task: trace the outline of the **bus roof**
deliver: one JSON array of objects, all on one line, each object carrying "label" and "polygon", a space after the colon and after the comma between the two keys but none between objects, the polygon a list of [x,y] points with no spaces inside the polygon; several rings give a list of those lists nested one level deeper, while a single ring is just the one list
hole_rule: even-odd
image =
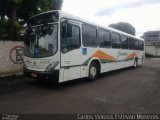
[{"label": "bus roof", "polygon": [[89,24],[93,25],[94,26],[109,30],[117,33],[131,37],[144,41],[144,39],[140,38],[130,34],[124,32],[110,27],[101,25],[88,20],[86,20],[77,16],[73,15],[63,11],[59,10],[52,10],[54,11],[49,11],[41,13],[31,17],[30,19],[34,17],[48,13],[56,12],[57,11],[59,13],[60,19],[63,18],[67,18],[75,20]]}]

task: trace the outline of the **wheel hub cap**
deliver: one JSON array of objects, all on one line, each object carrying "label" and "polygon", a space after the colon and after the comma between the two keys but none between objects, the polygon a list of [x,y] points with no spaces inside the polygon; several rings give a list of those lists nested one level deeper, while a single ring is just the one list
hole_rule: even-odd
[{"label": "wheel hub cap", "polygon": [[94,77],[96,76],[96,68],[94,67],[93,66],[90,70],[90,74]]}]

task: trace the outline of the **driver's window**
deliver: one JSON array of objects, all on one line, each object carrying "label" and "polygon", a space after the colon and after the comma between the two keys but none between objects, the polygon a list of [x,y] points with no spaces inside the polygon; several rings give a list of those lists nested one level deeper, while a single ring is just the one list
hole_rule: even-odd
[{"label": "driver's window", "polygon": [[[61,38],[62,36],[61,43],[61,48],[63,49],[61,49],[63,53],[66,53],[72,50],[77,49],[80,47],[80,29],[79,27],[75,25],[69,24],[66,25],[66,22],[64,26],[63,24],[62,31],[64,33],[60,34],[62,35]],[[66,30],[63,30],[64,29]]]}]

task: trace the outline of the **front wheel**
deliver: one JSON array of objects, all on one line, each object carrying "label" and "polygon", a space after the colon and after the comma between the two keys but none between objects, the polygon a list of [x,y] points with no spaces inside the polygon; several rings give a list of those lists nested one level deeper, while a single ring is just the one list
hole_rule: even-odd
[{"label": "front wheel", "polygon": [[89,80],[91,80],[91,81],[96,79],[98,75],[98,69],[97,64],[93,62],[93,64],[92,62],[89,68],[89,78],[88,76]]}]

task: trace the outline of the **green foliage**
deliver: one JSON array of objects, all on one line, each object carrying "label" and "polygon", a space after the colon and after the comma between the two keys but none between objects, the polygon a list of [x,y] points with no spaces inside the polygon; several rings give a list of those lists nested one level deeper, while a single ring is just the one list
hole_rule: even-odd
[{"label": "green foliage", "polygon": [[9,19],[7,20],[5,19],[2,23],[2,20],[0,20],[0,30],[1,28],[0,33],[0,39],[4,40],[11,39],[10,33],[12,28],[14,28],[14,31],[12,31],[14,34],[12,39],[14,39],[14,41],[17,37],[18,32],[22,27],[22,26],[19,21]]},{"label": "green foliage", "polygon": [[[18,23],[18,19],[20,19],[24,20],[24,23],[32,16],[39,13],[44,12],[51,10],[57,10],[61,9],[61,8],[63,1],[64,0],[0,0],[0,37],[6,36],[10,38],[11,39],[15,39],[17,34],[18,30],[20,30],[22,26],[21,26],[19,21]],[[5,16],[9,17],[8,18],[8,20],[5,20]]]},{"label": "green foliage", "polygon": [[50,0],[38,0],[38,4],[39,12],[45,12],[50,10],[49,5],[50,7]]},{"label": "green foliage", "polygon": [[24,19],[25,21],[29,19],[32,16],[39,13],[44,12],[51,10],[60,10],[63,2],[63,0],[23,0],[22,4],[21,4],[20,8],[17,13],[18,13],[18,17],[21,19]]},{"label": "green foliage", "polygon": [[0,33],[0,39],[8,39],[9,33],[8,35],[10,27],[11,23],[7,20],[2,21],[1,19],[0,21],[0,30],[1,28]]},{"label": "green foliage", "polygon": [[24,20],[25,21],[26,21],[32,16],[36,14],[38,14],[38,0],[24,0],[21,5],[17,12],[17,14],[19,18]]},{"label": "green foliage", "polygon": [[60,10],[62,6],[63,0],[50,0],[50,6],[49,6],[51,10]]},{"label": "green foliage", "polygon": [[7,13],[7,7],[8,1],[6,0],[0,0],[0,16],[2,21],[4,21],[4,18]]},{"label": "green foliage", "polygon": [[24,0],[9,0],[11,5],[16,6],[14,7],[19,7],[23,1]]},{"label": "green foliage", "polygon": [[125,32],[132,35],[135,35],[135,29],[131,24],[123,22],[119,22],[115,24],[111,24],[108,26],[118,30]]},{"label": "green foliage", "polygon": [[18,31],[22,28],[22,24],[21,26],[19,21],[14,21],[16,20],[12,21],[12,24],[16,30],[17,31]]}]

